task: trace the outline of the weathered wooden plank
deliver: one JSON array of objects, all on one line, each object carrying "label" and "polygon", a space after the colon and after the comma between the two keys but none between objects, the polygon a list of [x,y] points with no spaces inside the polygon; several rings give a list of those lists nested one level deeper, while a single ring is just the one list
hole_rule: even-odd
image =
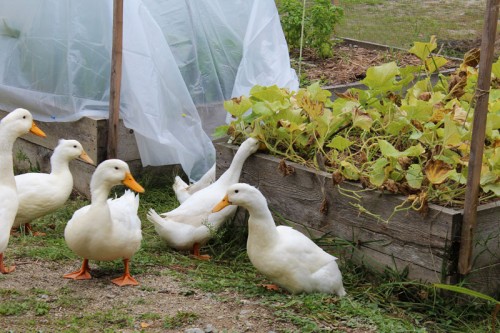
[{"label": "weathered wooden plank", "polygon": [[[362,206],[386,220],[393,212],[393,208],[404,201],[404,197],[372,191],[358,192],[363,189],[356,183],[342,183],[342,189],[334,188],[330,174],[320,171],[315,171],[294,163],[286,163],[295,169],[294,173],[285,177],[278,170],[279,158],[264,154],[255,154],[245,162],[240,180],[258,187],[267,198],[270,209],[290,223],[316,235],[325,233],[351,242],[356,245],[352,255],[357,260],[370,260],[380,268],[387,266],[400,269],[408,265],[410,278],[421,279],[431,282],[445,282],[456,281],[456,264],[458,256],[458,240],[460,236],[462,211],[446,208],[431,204],[427,216],[422,216],[414,211],[404,211],[396,213],[387,224],[379,219],[352,206],[359,200],[346,196],[354,194],[347,191],[356,191]],[[492,259],[491,254],[499,255],[500,212],[496,207],[499,203],[480,206],[478,214],[482,222],[478,226],[476,248],[477,254],[475,268],[483,282],[493,280],[491,274],[498,274],[498,259]],[[219,175],[228,168],[236,151],[237,147],[219,141],[215,143],[217,154],[217,174]],[[322,204],[326,199],[328,210],[322,212]]]},{"label": "weathered wooden plank", "polygon": [[[340,223],[354,226],[362,224],[367,230],[390,235],[397,239],[413,243],[429,243],[434,247],[444,246],[444,242],[451,234],[452,215],[447,211],[432,208],[428,216],[424,217],[413,211],[397,213],[389,223],[382,223],[374,217],[363,213],[351,205],[352,199],[340,194],[333,186],[331,179],[331,175],[325,172],[311,170],[295,163],[287,163],[295,168],[294,174],[285,177],[279,174],[277,167],[277,158],[264,154],[256,154],[248,159],[243,168],[241,180],[256,186],[261,190],[268,199],[271,208],[278,207],[285,218],[293,217],[294,221],[306,221],[309,226],[322,231],[324,226],[334,227],[331,223]],[[384,205],[380,205],[379,194],[375,192],[363,192],[362,204],[386,220],[392,213],[392,207],[403,202],[402,197],[393,195],[384,195]],[[230,163],[223,164],[222,160],[231,161],[234,154],[234,147],[220,143],[217,143],[219,172]],[[324,198],[328,201],[329,208],[326,214],[321,212],[322,203]],[[362,190],[355,185],[343,184],[342,187],[352,190]]]}]

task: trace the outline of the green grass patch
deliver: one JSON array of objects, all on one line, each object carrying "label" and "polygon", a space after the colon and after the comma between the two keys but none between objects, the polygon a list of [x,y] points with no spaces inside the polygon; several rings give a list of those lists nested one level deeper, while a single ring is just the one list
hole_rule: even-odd
[{"label": "green grass patch", "polygon": [[178,328],[182,327],[188,324],[192,324],[199,317],[197,313],[191,312],[179,311],[173,316],[165,316],[163,324],[163,328],[169,329]]},{"label": "green grass patch", "polygon": [[[470,40],[480,37],[482,29],[486,4],[485,0],[474,1],[460,0],[426,1],[400,0],[401,1],[375,0],[364,1],[358,0],[341,0],[340,4],[344,11],[344,18],[337,26],[336,36],[357,39],[408,49],[414,41],[428,41],[432,35],[436,35],[439,42],[451,41]],[[451,54],[460,57],[461,54]]]}]

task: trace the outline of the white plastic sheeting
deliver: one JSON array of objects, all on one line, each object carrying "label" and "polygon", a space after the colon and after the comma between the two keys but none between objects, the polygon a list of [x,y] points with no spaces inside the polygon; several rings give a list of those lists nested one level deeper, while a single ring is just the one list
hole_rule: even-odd
[{"label": "white plastic sheeting", "polygon": [[[134,129],[143,165],[164,165],[180,163],[191,179],[198,179],[214,164],[215,154],[210,135],[215,127],[224,123],[227,116],[220,103],[226,99],[248,93],[253,84],[277,85],[295,90],[299,87],[296,75],[290,67],[287,47],[273,0],[124,0],[123,67],[121,101],[121,115],[127,127]],[[103,118],[108,116],[109,85],[112,30],[112,0],[107,0],[0,0],[0,108],[6,110],[23,107],[32,111],[36,119],[42,121],[74,121],[84,116]]]}]

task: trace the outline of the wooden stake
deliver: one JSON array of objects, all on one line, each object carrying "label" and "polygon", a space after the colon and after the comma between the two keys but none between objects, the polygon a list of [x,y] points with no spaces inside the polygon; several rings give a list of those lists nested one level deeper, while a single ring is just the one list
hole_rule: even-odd
[{"label": "wooden stake", "polygon": [[109,109],[108,126],[107,149],[107,157],[108,159],[117,157],[118,131],[120,108],[120,98],[122,69],[122,52],[123,30],[123,0],[114,0],[113,7],[113,28],[112,51],[111,67],[110,90]]},{"label": "wooden stake", "polygon": [[485,20],[482,37],[480,55],[478,82],[475,95],[477,98],[474,114],[470,156],[464,207],[464,213],[462,225],[458,267],[460,274],[464,275],[470,272],[472,264],[473,239],[477,221],[477,212],[479,188],[480,177],[484,147],[486,122],[488,110],[488,104],[492,65],[494,53],[494,47],[499,9],[499,0],[488,0],[486,9]]}]

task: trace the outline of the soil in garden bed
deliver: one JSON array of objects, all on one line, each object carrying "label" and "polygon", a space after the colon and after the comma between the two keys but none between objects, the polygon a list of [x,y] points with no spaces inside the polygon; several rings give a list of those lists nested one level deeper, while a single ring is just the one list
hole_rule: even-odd
[{"label": "soil in garden bed", "polygon": [[[301,85],[307,85],[314,82],[319,81],[322,86],[328,86],[339,85],[356,82],[365,78],[366,72],[369,67],[375,66],[394,61],[400,66],[413,65],[418,65],[422,62],[414,55],[405,51],[397,49],[388,50],[370,49],[361,46],[346,42],[336,44],[333,48],[334,56],[328,59],[322,59],[316,56],[313,50],[307,48],[303,52],[303,59],[301,73]],[[298,72],[299,63],[298,65],[299,54],[298,50],[291,50],[292,67]],[[461,62],[457,60],[450,60],[442,69],[450,69],[458,67]]]}]

